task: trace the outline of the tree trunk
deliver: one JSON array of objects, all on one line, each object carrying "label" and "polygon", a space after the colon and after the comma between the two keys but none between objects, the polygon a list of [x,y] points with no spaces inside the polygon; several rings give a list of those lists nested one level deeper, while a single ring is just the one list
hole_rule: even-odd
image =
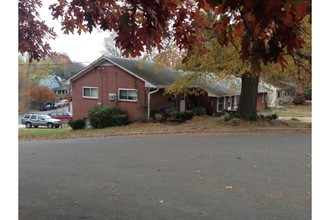
[{"label": "tree trunk", "polygon": [[257,97],[258,91],[259,75],[247,73],[246,73],[240,78],[242,79],[241,92],[238,110],[237,110],[241,117],[248,120],[256,120],[257,114]]}]

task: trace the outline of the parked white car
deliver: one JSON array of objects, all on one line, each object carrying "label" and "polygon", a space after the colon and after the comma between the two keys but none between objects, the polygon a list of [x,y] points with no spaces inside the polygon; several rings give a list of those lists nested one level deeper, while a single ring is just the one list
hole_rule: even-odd
[{"label": "parked white car", "polygon": [[61,120],[52,118],[48,115],[35,113],[31,113],[29,114],[25,114],[22,118],[20,123],[26,126],[26,128],[30,128],[34,127],[37,128],[40,126],[45,126],[48,128],[54,128],[52,127],[59,128],[61,125]]}]

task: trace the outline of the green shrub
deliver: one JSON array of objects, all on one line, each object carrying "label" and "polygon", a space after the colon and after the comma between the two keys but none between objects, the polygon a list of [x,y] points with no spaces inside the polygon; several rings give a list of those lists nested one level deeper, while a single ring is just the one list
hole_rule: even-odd
[{"label": "green shrub", "polygon": [[223,120],[224,118],[225,123],[226,122],[231,120],[231,116],[229,114],[225,114]]},{"label": "green shrub", "polygon": [[194,113],[194,115],[206,115],[206,108],[203,106],[194,106],[196,107],[192,107],[188,110]]},{"label": "green shrub", "polygon": [[193,112],[188,110],[189,111],[185,111],[185,113],[184,111],[185,117],[186,120],[190,120],[194,117],[194,113]]},{"label": "green shrub", "polygon": [[235,117],[231,119],[228,123],[229,124],[235,126],[239,125],[241,121],[240,118]]},{"label": "green shrub", "polygon": [[120,126],[129,124],[128,116],[126,115],[114,115],[113,117],[115,124],[115,125]]},{"label": "green shrub", "polygon": [[272,113],[274,114],[268,115],[267,114],[266,119],[271,120],[277,120],[278,119],[278,115],[276,113]]},{"label": "green shrub", "polygon": [[165,115],[164,117],[163,113],[155,113],[154,115],[154,119],[159,122],[166,120],[165,119]]},{"label": "green shrub", "polygon": [[74,130],[84,129],[86,126],[86,121],[83,119],[74,119],[70,121],[69,120],[68,125]]},{"label": "green shrub", "polygon": [[305,98],[301,96],[302,97],[295,97],[293,101],[293,102],[296,106],[299,105],[303,105],[305,101]]},{"label": "green shrub", "polygon": [[90,123],[93,128],[102,128],[121,125],[128,124],[128,117],[125,111],[120,109],[120,108],[101,105],[99,105],[90,110],[88,116]]},{"label": "green shrub", "polygon": [[169,120],[171,121],[182,122],[186,121],[187,120],[191,120],[193,118],[194,114],[192,111],[186,111],[184,112],[171,112],[170,115],[171,116]]}]

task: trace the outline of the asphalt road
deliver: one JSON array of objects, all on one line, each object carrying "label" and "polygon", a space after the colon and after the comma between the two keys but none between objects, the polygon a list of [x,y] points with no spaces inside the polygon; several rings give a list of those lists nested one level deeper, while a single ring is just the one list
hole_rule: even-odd
[{"label": "asphalt road", "polygon": [[311,219],[311,134],[305,134],[272,134],[260,135],[251,134],[227,136],[223,135],[213,136],[142,136],[75,139],[52,141],[32,141],[19,143],[19,220],[70,219],[175,219],[223,219],[234,220],[303,219]]}]

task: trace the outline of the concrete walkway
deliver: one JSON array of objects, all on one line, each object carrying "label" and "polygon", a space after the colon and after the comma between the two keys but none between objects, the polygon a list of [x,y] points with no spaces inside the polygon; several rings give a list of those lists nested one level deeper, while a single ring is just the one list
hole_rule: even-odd
[{"label": "concrete walkway", "polygon": [[312,117],[279,117],[279,120],[283,120],[288,121],[293,119],[294,118],[298,120],[303,122],[312,123]]}]

